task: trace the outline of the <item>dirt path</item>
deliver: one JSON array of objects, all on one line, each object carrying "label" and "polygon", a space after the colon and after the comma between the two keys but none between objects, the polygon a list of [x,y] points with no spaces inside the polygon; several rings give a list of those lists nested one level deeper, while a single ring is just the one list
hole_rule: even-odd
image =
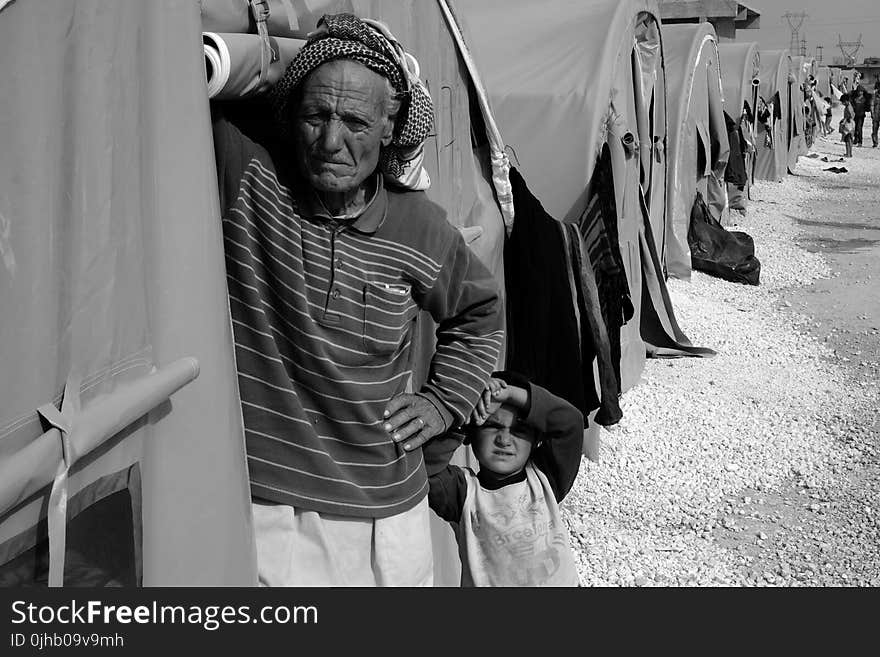
[{"label": "dirt path", "polygon": [[[800,159],[796,173],[781,183],[759,183],[747,215],[735,228],[752,234],[763,266],[760,287],[733,284],[695,272],[691,281],[668,281],[678,321],[694,343],[714,348],[719,354],[711,359],[648,360],[641,383],[623,396],[624,420],[602,436],[599,463],[586,461],[564,506],[583,584],[601,586],[767,586],[880,585],[880,414],[878,410],[880,331],[880,151],[869,148],[857,148],[853,159],[837,163],[843,145],[821,138],[813,150],[817,157]],[[824,170],[832,166],[846,166],[850,172],[838,175]]]},{"label": "dirt path", "polygon": [[[841,380],[854,390],[870,392],[861,406],[842,415],[828,408],[828,423],[833,433],[838,458],[827,464],[828,484],[812,485],[808,478],[793,472],[791,479],[770,495],[747,489],[725,506],[725,514],[741,517],[738,531],[718,530],[718,542],[741,555],[741,575],[746,582],[791,585],[880,585],[880,457],[880,412],[876,395],[880,358],[880,150],[870,148],[870,133],[866,131],[867,148],[854,148],[854,158],[843,163],[835,162],[844,149],[836,140],[820,139],[813,152],[820,157],[800,159],[796,174],[812,179],[822,190],[821,196],[790,214],[802,231],[796,243],[810,252],[821,254],[832,270],[832,276],[808,286],[791,287],[780,296],[780,310],[790,314],[797,325],[831,349],[828,360],[842,375]],[[850,172],[837,175],[824,172],[828,166],[846,166]]]}]

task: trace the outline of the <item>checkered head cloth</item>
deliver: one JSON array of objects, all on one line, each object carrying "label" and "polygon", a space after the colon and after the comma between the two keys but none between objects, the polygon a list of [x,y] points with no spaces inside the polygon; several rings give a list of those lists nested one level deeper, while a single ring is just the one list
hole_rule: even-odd
[{"label": "checkered head cloth", "polygon": [[389,80],[401,102],[391,145],[383,150],[380,166],[387,177],[398,178],[404,176],[408,163],[412,161],[412,153],[422,145],[433,127],[433,105],[430,96],[418,77],[418,65],[415,59],[407,53],[381,23],[362,20],[350,14],[323,15],[318,24],[318,28],[291,62],[273,89],[271,96],[275,118],[283,135],[290,135],[292,102],[295,89],[310,72],[326,62],[341,59],[358,61]]}]

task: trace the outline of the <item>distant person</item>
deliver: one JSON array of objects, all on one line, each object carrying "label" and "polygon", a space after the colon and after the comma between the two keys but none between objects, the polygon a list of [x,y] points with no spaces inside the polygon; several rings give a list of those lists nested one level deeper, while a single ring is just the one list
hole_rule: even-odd
[{"label": "distant person", "polygon": [[827,108],[825,114],[825,136],[831,135],[832,129],[832,104],[831,97],[825,97],[824,99],[827,104]]},{"label": "distant person", "polygon": [[804,130],[805,140],[808,148],[812,147],[816,129],[816,123],[813,115],[812,104],[805,103],[803,108],[804,118],[804,124],[805,128]]},{"label": "distant person", "polygon": [[872,148],[878,148],[878,127],[880,127],[880,76],[877,76],[874,87],[874,91],[871,104],[872,130]]},{"label": "distant person", "polygon": [[[512,372],[495,372],[464,431],[480,466],[478,472],[448,464],[448,458],[438,458],[445,450],[429,443],[425,450],[430,485],[429,504],[440,517],[454,524],[462,563],[461,586],[579,586],[579,581],[567,528],[562,521],[558,504],[572,487],[581,462],[584,422],[582,414],[571,404]],[[458,439],[447,439],[451,448],[446,450],[447,456],[458,444]]]},{"label": "distant person", "polygon": [[850,101],[854,114],[854,121],[853,144],[860,147],[862,146],[863,128],[866,113],[870,110],[872,94],[868,93],[861,85],[857,85],[855,89],[850,95]]},{"label": "distant person", "polygon": [[841,102],[843,106],[843,117],[839,124],[839,130],[846,150],[845,157],[852,158],[853,133],[855,124],[854,121],[854,111],[850,101],[850,95],[845,93],[841,97]]}]

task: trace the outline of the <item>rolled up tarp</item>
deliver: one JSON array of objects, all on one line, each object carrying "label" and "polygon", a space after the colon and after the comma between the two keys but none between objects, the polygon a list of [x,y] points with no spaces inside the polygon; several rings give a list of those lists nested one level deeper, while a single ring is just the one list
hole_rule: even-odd
[{"label": "rolled up tarp", "polygon": [[[163,402],[172,394],[196,378],[199,372],[199,362],[193,358],[181,358],[145,377],[119,386],[116,390],[96,398],[73,417],[64,418],[70,426],[68,437],[72,455],[68,456],[69,466],[98,447],[127,426]],[[0,516],[54,481],[59,464],[64,458],[59,428],[52,428],[14,454],[0,461]]]},{"label": "rolled up tarp", "polygon": [[259,35],[251,34],[203,32],[203,36],[208,94],[209,98],[223,100],[243,98],[266,92],[283,74],[287,66],[306,41],[299,39],[268,37],[274,56],[263,72],[262,40]]},{"label": "rolled up tarp", "polygon": [[314,30],[319,19],[326,13],[354,12],[351,1],[340,0],[263,0],[263,2],[253,2],[249,0],[200,0],[202,30],[220,33],[257,33],[256,22],[251,8],[251,4],[264,5],[268,10],[268,16],[265,23],[269,35],[280,37],[305,39],[308,33]]}]

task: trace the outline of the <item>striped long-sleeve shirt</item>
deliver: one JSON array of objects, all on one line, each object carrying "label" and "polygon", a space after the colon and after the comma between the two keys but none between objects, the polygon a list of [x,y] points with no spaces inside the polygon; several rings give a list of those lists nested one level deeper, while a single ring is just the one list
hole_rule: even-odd
[{"label": "striped long-sleeve shirt", "polygon": [[386,517],[408,510],[426,496],[428,487],[421,450],[405,453],[383,428],[383,412],[393,395],[405,391],[411,372],[411,341],[418,310],[427,310],[438,324],[437,343],[426,385],[419,391],[436,405],[448,427],[465,422],[496,363],[502,339],[500,299],[494,279],[445,218],[445,212],[422,193],[385,190],[380,180],[367,208],[354,222],[337,222],[320,209],[320,203],[264,150],[223,119],[216,119],[214,133],[220,183],[228,287],[252,496],[325,513],[371,518]]}]

